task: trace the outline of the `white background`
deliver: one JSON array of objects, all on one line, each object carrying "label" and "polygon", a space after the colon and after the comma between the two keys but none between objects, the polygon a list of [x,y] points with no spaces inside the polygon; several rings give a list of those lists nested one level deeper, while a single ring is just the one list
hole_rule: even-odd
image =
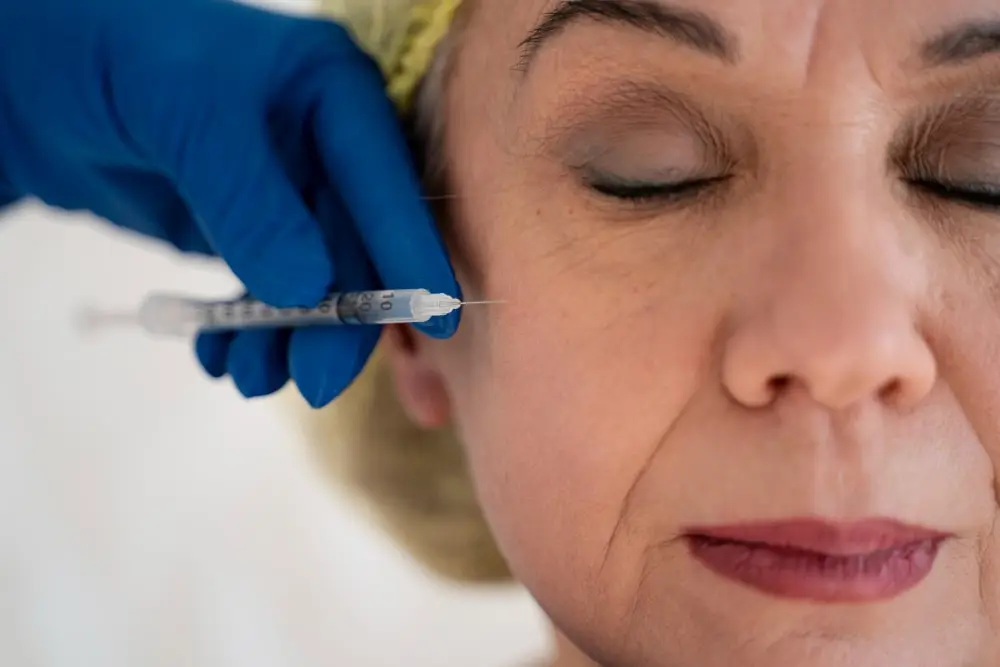
[{"label": "white background", "polygon": [[543,652],[547,640],[537,610],[522,591],[502,589],[454,589],[426,578],[321,479],[282,401],[244,402],[229,384],[208,381],[196,365],[188,342],[149,338],[130,329],[83,337],[72,320],[80,306],[129,307],[151,290],[165,289],[212,296],[228,294],[235,284],[223,270],[179,258],[149,243],[137,244],[99,222],[27,206],[0,221],[0,449],[0,665],[59,667],[313,667],[318,665],[452,667],[511,667]]},{"label": "white background", "polygon": [[529,598],[517,589],[457,589],[428,579],[322,481],[280,401],[244,402],[228,384],[207,381],[196,364],[188,342],[159,341],[125,329],[87,338],[74,325],[74,314],[84,305],[128,309],[153,289],[215,296],[232,293],[236,282],[219,266],[183,259],[155,244],[135,241],[101,222],[29,205],[10,210],[0,222],[0,522],[0,665],[15,667],[512,667],[543,654],[548,640],[540,614]]}]

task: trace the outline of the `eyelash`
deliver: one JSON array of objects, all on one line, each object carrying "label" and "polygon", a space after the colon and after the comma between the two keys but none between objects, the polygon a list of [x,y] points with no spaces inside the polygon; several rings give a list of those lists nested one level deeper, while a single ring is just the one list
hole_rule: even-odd
[{"label": "eyelash", "polygon": [[[635,205],[650,204],[672,204],[697,197],[709,188],[729,180],[729,175],[708,178],[692,179],[671,183],[649,183],[618,181],[611,179],[594,179],[587,185],[598,194]],[[959,203],[982,209],[995,210],[1000,209],[1000,186],[984,183],[957,183],[932,179],[917,178],[905,180],[908,185],[926,194],[942,200]]]},{"label": "eyelash", "polygon": [[648,204],[672,204],[697,197],[709,188],[729,179],[729,175],[716,177],[692,179],[671,183],[653,183],[631,182],[609,178],[595,178],[588,183],[588,187],[598,194],[635,205]]},{"label": "eyelash", "polygon": [[939,199],[963,204],[977,208],[989,210],[995,210],[1000,209],[1000,186],[984,183],[958,183],[940,180],[918,178],[906,180],[910,186],[926,194]]}]

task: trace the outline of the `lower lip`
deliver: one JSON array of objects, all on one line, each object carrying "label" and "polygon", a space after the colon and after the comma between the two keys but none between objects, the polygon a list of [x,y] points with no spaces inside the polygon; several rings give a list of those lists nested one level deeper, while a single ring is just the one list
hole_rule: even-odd
[{"label": "lower lip", "polygon": [[687,540],[693,557],[715,573],[725,578],[777,597],[832,603],[869,602],[891,599],[915,587],[927,577],[933,568],[942,539],[927,539],[861,555],[832,555],[755,543],[739,542],[692,536]]}]

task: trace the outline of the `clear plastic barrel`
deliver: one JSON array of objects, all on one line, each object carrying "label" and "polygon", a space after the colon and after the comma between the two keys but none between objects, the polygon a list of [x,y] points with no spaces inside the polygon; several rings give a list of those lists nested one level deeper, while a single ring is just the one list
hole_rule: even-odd
[{"label": "clear plastic barrel", "polygon": [[445,314],[460,306],[461,302],[444,294],[432,294],[425,289],[353,292],[332,295],[313,308],[276,308],[252,299],[211,302],[159,294],[150,296],[139,311],[139,323],[149,332],[162,335],[191,336],[199,332],[229,331],[253,328],[276,328],[315,325],[378,325],[398,323],[426,322],[433,317]]}]

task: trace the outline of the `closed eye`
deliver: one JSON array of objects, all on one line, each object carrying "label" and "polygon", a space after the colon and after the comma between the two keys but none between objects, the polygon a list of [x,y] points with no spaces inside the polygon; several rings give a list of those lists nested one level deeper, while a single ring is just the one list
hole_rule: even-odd
[{"label": "closed eye", "polygon": [[669,183],[651,183],[611,178],[594,178],[589,180],[588,187],[600,195],[636,204],[643,203],[674,203],[697,196],[705,190],[731,178],[727,175],[717,177],[693,179]]},{"label": "closed eye", "polygon": [[908,184],[926,194],[942,200],[960,203],[983,209],[1000,209],[1000,185],[988,183],[956,183],[930,179],[908,179]]}]

